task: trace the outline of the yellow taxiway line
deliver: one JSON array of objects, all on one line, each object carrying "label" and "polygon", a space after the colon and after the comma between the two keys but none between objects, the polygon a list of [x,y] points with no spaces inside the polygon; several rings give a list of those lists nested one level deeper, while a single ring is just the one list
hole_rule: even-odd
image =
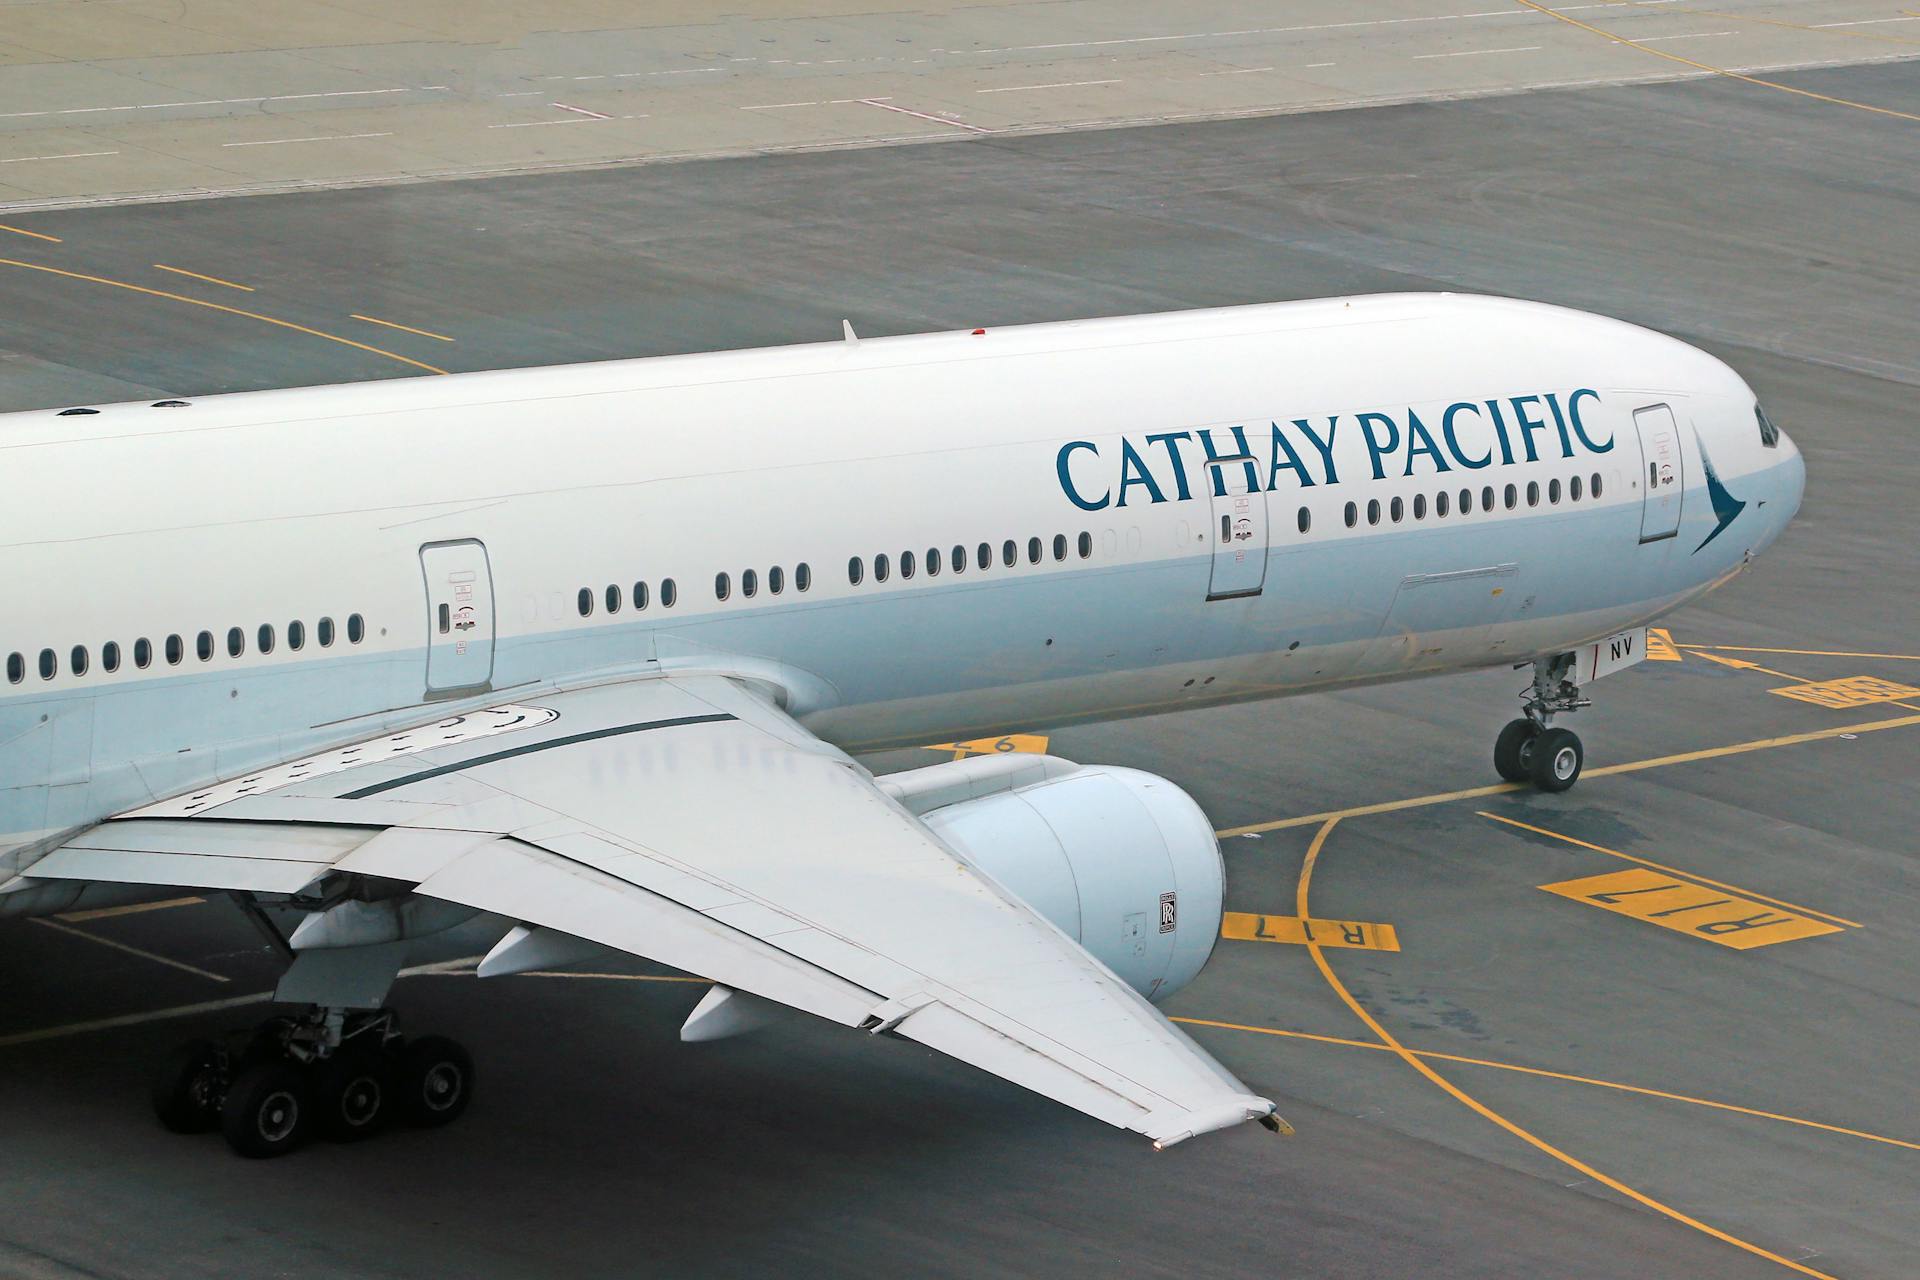
[{"label": "yellow taxiway line", "polygon": [[[1307,949],[1321,975],[1347,1008],[1389,1049],[1427,1080],[1481,1117],[1570,1168],[1657,1213],[1732,1246],[1817,1280],[1832,1280],[1836,1278],[1709,1225],[1610,1176],[1543,1139],[1473,1097],[1435,1070],[1424,1058],[1399,1042],[1350,992],[1334,972],[1321,945],[1308,942]],[[1323,823],[1310,843],[1297,884],[1297,915],[1311,918],[1309,898],[1312,875],[1326,840],[1341,819],[1332,816]]]}]

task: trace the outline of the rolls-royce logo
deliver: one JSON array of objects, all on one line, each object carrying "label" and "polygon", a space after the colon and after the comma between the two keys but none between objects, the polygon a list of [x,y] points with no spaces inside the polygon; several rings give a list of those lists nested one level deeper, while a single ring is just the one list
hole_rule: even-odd
[{"label": "rolls-royce logo", "polygon": [[1161,894],[1159,900],[1160,914],[1159,932],[1164,934],[1175,931],[1177,924],[1177,894],[1173,892]]}]

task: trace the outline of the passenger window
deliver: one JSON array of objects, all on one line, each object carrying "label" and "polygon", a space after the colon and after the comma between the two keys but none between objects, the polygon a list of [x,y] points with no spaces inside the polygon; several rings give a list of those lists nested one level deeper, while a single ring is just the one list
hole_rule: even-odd
[{"label": "passenger window", "polygon": [[1434,513],[1436,518],[1446,518],[1449,513],[1450,494],[1443,490],[1435,495],[1434,504]]},{"label": "passenger window", "polygon": [[940,551],[936,548],[929,548],[924,563],[927,576],[937,576],[942,568],[942,557]]},{"label": "passenger window", "polygon": [[847,567],[848,580],[851,585],[857,586],[861,584],[864,576],[864,567],[862,557],[850,557]]},{"label": "passenger window", "polygon": [[965,572],[967,565],[967,552],[963,546],[956,545],[951,549],[950,558],[950,563],[953,573],[958,574]]},{"label": "passenger window", "polygon": [[7,662],[7,675],[9,683],[18,684],[24,680],[25,674],[25,661],[22,654],[15,652],[9,655]]},{"label": "passenger window", "polygon": [[1031,537],[1028,542],[1027,553],[1028,563],[1037,564],[1042,560],[1042,540],[1037,537]]},{"label": "passenger window", "polygon": [[316,637],[319,645],[324,648],[333,645],[335,638],[335,625],[331,617],[323,617],[317,622]]},{"label": "passenger window", "polygon": [[1505,486],[1504,493],[1504,505],[1506,509],[1511,510],[1517,506],[1518,498],[1518,491],[1516,485],[1510,483]]},{"label": "passenger window", "polygon": [[1391,499],[1390,511],[1392,523],[1400,523],[1405,513],[1405,506],[1404,501],[1399,495]]},{"label": "passenger window", "polygon": [[890,573],[890,563],[888,558],[884,553],[876,555],[873,568],[875,582],[886,582]]},{"label": "passenger window", "polygon": [[774,566],[768,570],[768,589],[770,594],[778,595],[783,592],[785,584],[785,575],[782,567]]},{"label": "passenger window", "polygon": [[151,665],[153,654],[152,645],[149,639],[142,637],[135,642],[133,653],[136,667],[140,669],[146,669]]},{"label": "passenger window", "polygon": [[263,654],[269,654],[273,651],[275,644],[275,630],[271,624],[262,624],[258,629],[256,638],[258,651]]},{"label": "passenger window", "polygon": [[1473,507],[1473,498],[1471,489],[1462,488],[1458,495],[1458,510],[1461,515],[1471,514]]},{"label": "passenger window", "polygon": [[108,673],[116,672],[120,665],[120,647],[117,642],[108,641],[102,645],[102,666],[104,671]]},{"label": "passenger window", "polygon": [[1052,552],[1054,561],[1062,561],[1067,557],[1068,541],[1064,534],[1056,534],[1052,541]]},{"label": "passenger window", "polygon": [[592,614],[594,607],[594,594],[590,588],[582,587],[577,594],[577,609],[580,616],[587,617]]},{"label": "passenger window", "polygon": [[89,661],[88,649],[84,646],[78,645],[73,647],[70,653],[70,661],[72,674],[76,676],[83,676],[88,673]]},{"label": "passenger window", "polygon": [[214,649],[214,640],[211,632],[204,630],[196,635],[196,656],[201,661],[209,661],[213,657]]},{"label": "passenger window", "polygon": [[226,639],[226,648],[230,657],[241,657],[244,652],[244,633],[242,629],[236,626],[229,629]]},{"label": "passenger window", "polygon": [[743,571],[741,581],[742,593],[744,598],[752,598],[757,594],[758,586],[758,573],[752,569]]},{"label": "passenger window", "polygon": [[1018,556],[1016,542],[1010,539],[1004,542],[1002,549],[1003,562],[1006,567],[1013,567],[1017,562]]},{"label": "passenger window", "polygon": [[1583,479],[1577,475],[1570,479],[1568,486],[1569,501],[1577,502],[1581,500],[1583,489]]},{"label": "passenger window", "polygon": [[976,565],[980,570],[985,571],[991,567],[992,559],[992,550],[989,543],[983,542],[978,545],[976,553]]},{"label": "passenger window", "polygon": [[58,672],[57,657],[54,650],[47,647],[40,652],[38,660],[39,672],[43,680],[52,680]]},{"label": "passenger window", "polygon": [[714,588],[716,598],[721,601],[727,600],[731,593],[731,584],[730,575],[725,572],[721,572],[715,575]]},{"label": "passenger window", "polygon": [[297,651],[303,648],[305,639],[305,629],[303,621],[290,621],[287,627],[287,639],[290,650]]},{"label": "passenger window", "polygon": [[165,643],[165,652],[166,660],[169,665],[177,665],[184,659],[184,644],[181,636],[173,634],[167,637]]},{"label": "passenger window", "polygon": [[1600,473],[1593,473],[1590,478],[1589,489],[1591,498],[1597,500],[1602,496],[1602,478]]},{"label": "passenger window", "polygon": [[800,592],[806,592],[810,589],[812,577],[810,566],[807,562],[801,562],[795,568],[795,581],[796,589]]},{"label": "passenger window", "polygon": [[677,602],[677,584],[673,578],[664,578],[660,585],[659,594],[662,608],[673,608]]},{"label": "passenger window", "polygon": [[444,635],[449,634],[451,630],[451,613],[450,602],[440,602],[437,607],[437,627],[439,634]]},{"label": "passenger window", "polygon": [[1489,512],[1494,511],[1496,504],[1495,489],[1491,486],[1484,486],[1481,492],[1480,501],[1481,510]]},{"label": "passenger window", "polygon": [[904,579],[909,579],[913,577],[916,565],[914,552],[906,551],[901,554],[899,565],[900,576]]},{"label": "passenger window", "polygon": [[1536,481],[1529,481],[1527,487],[1527,506],[1532,507],[1538,506],[1540,499],[1540,484]]},{"label": "passenger window", "polygon": [[350,643],[357,644],[363,640],[365,632],[365,626],[363,616],[356,613],[350,615],[347,621],[347,637]]},{"label": "passenger window", "polygon": [[1092,557],[1093,541],[1090,532],[1082,531],[1078,536],[1077,550],[1080,557],[1084,559]]},{"label": "passenger window", "polygon": [[1368,525],[1378,525],[1381,519],[1381,505],[1378,499],[1372,499],[1368,501],[1367,514]]},{"label": "passenger window", "polygon": [[604,590],[604,603],[605,611],[610,614],[616,614],[622,609],[623,597],[621,587],[616,584],[610,584]]},{"label": "passenger window", "polygon": [[1309,508],[1302,505],[1298,510],[1297,517],[1297,526],[1300,533],[1304,534],[1309,531],[1311,522],[1311,514]]},{"label": "passenger window", "polygon": [[1561,499],[1561,482],[1557,477],[1549,480],[1547,493],[1549,505],[1557,505]]},{"label": "passenger window", "polygon": [[1344,519],[1346,527],[1351,528],[1356,527],[1358,520],[1358,508],[1354,502],[1349,501],[1345,504]]},{"label": "passenger window", "polygon": [[636,581],[633,585],[631,595],[634,611],[643,611],[648,607],[650,595],[648,584],[644,581]]}]

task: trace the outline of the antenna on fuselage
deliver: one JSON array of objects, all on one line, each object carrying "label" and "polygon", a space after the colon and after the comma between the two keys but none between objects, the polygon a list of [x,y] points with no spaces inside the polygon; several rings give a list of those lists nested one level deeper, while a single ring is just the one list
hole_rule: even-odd
[{"label": "antenna on fuselage", "polygon": [[850,319],[843,319],[843,334],[845,343],[850,346],[857,345],[859,340],[851,324]]}]

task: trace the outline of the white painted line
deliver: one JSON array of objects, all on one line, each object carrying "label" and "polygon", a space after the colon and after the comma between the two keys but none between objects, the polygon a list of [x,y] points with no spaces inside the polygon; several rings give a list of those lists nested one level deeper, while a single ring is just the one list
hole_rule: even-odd
[{"label": "white painted line", "polygon": [[[273,992],[260,992],[251,994],[87,1021],[0,1036],[0,1048],[59,1039],[92,1032],[115,1029],[273,1001]],[[402,969],[397,976],[406,977],[436,974],[476,964],[482,957],[475,955],[444,962]]]},{"label": "white painted line", "polygon": [[737,109],[748,111],[783,109],[818,105],[822,104],[817,101],[806,101],[802,102],[789,102],[785,103],[744,106]]},{"label": "white painted line", "polygon": [[1812,24],[1815,28],[1822,29],[1882,24],[1887,23],[1920,21],[1920,16],[1905,16],[1876,19]]},{"label": "white painted line", "polygon": [[[687,69],[618,73],[613,73],[613,78],[625,78],[671,76],[714,72],[725,70],[721,67],[714,66]],[[740,59],[744,61],[752,61],[755,59]]]},{"label": "white painted line", "polygon": [[1076,82],[1062,82],[981,89],[974,91],[981,94],[1036,90],[1045,90],[1117,83],[1122,82],[1118,79],[1104,79]]},{"label": "white painted line", "polygon": [[492,124],[485,126],[489,129],[519,128],[528,127],[541,127],[561,125],[582,125],[596,121],[583,118],[568,118],[570,119]]},{"label": "white painted line", "polygon": [[1663,36],[1641,37],[1633,37],[1631,42],[1641,44],[1668,41],[1715,37],[1731,36],[1738,33],[1731,31],[1694,33]]},{"label": "white painted line", "polygon": [[1275,67],[1264,67],[1233,69],[1212,72],[1202,73],[1203,77],[1210,76],[1233,75],[1249,74],[1274,71]]},{"label": "white painted line", "polygon": [[536,91],[520,91],[495,95],[500,98],[512,98],[526,96],[544,96],[543,91],[534,90]]},{"label": "white painted line", "polygon": [[1306,64],[1305,69],[1316,69],[1332,67],[1337,63],[1329,62],[1314,64]]},{"label": "white painted line", "polygon": [[908,115],[921,119],[978,134],[992,134],[993,130],[955,120],[916,111],[894,105],[882,99],[862,99],[863,104]]},{"label": "white painted line", "polygon": [[119,155],[119,150],[79,153],[64,153],[51,155],[20,157],[0,159],[0,164],[7,164],[37,161]]},{"label": "white painted line", "polygon": [[609,120],[612,116],[559,102],[550,102],[551,107],[597,120]]},{"label": "white painted line", "polygon": [[384,132],[366,133],[350,135],[322,135],[272,140],[235,142],[221,144],[225,148],[248,147],[339,140],[346,140],[393,136],[392,130]]},{"label": "white painted line", "polygon": [[263,104],[273,102],[357,96],[371,96],[430,91],[448,91],[448,86],[432,85],[427,86],[327,92],[206,100],[189,100],[121,106],[72,108],[0,113],[0,119],[39,117],[75,114],[121,112],[207,105]]},{"label": "white painted line", "polygon": [[128,954],[223,984],[231,981],[229,977],[148,951],[46,917],[36,917],[33,923]]},{"label": "white painted line", "polygon": [[1538,51],[1544,47],[1538,46],[1475,50],[1419,55],[1414,55],[1414,60],[1420,60],[1444,58]]}]

